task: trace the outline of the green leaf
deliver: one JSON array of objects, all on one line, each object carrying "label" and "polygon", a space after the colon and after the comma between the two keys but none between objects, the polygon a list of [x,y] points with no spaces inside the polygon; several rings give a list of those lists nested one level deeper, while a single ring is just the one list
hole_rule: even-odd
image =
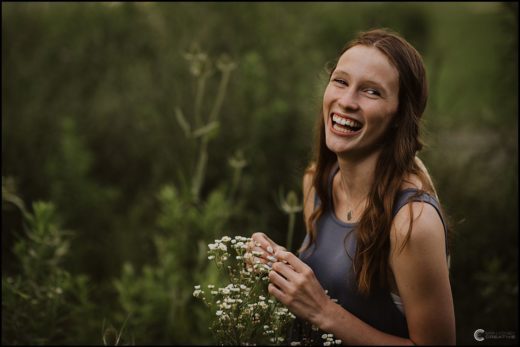
[{"label": "green leaf", "polygon": [[213,121],[199,128],[193,132],[193,136],[196,138],[204,136],[210,138],[216,135],[219,129],[220,125],[218,121]]},{"label": "green leaf", "polygon": [[191,128],[189,124],[186,120],[181,109],[177,107],[176,106],[175,113],[176,119],[180,126],[184,132],[186,137],[189,138],[191,135]]}]

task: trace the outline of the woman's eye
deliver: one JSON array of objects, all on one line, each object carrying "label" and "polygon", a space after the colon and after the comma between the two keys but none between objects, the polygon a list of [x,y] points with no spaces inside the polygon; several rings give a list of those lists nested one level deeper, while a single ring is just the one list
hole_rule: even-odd
[{"label": "woman's eye", "polygon": [[333,81],[343,85],[347,85],[347,82],[344,80],[338,78],[334,78],[336,79],[333,79]]},{"label": "woman's eye", "polygon": [[367,89],[366,88],[366,92],[370,95],[379,96],[381,95],[379,91],[375,89],[371,88]]}]

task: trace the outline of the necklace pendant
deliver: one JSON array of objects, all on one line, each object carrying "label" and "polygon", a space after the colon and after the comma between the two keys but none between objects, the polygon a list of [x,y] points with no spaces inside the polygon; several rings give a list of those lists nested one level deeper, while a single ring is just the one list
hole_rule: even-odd
[{"label": "necklace pendant", "polygon": [[347,214],[347,219],[350,221],[352,217],[352,212],[350,209]]}]

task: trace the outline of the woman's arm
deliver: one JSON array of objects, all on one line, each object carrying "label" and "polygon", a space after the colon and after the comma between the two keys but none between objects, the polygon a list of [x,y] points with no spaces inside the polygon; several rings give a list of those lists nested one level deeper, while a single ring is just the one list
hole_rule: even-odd
[{"label": "woman's arm", "polygon": [[409,240],[401,252],[398,251],[408,231],[408,208],[400,209],[392,229],[390,261],[405,309],[410,337],[406,339],[384,333],[365,323],[328,298],[311,269],[304,263],[291,253],[283,251],[276,252],[275,257],[279,259],[273,266],[269,276],[271,283],[268,291],[284,304],[297,316],[310,322],[324,331],[333,334],[345,344],[396,344],[400,345],[421,344],[455,344],[455,322],[445,254],[444,231],[440,218],[434,208],[429,204],[413,203],[414,217],[413,229]]},{"label": "woman's arm", "polygon": [[412,230],[408,241],[403,245],[407,237],[409,229],[410,215],[408,205],[401,209],[396,215],[391,233],[391,244],[390,263],[405,310],[411,340],[417,344],[430,344],[434,345],[447,344],[455,344],[455,318],[446,251],[445,231],[441,220],[435,208],[430,204],[419,202],[413,202],[411,207],[414,218]]},{"label": "woman's arm", "polygon": [[313,164],[307,168],[303,177],[302,188],[303,186],[303,212],[305,224],[307,231],[309,228],[309,219],[314,209],[315,190],[312,184],[313,178],[315,171],[315,165]]}]

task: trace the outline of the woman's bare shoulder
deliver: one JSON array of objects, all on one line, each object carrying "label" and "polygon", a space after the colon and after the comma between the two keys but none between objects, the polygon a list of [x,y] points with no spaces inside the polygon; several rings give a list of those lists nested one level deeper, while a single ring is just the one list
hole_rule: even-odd
[{"label": "woman's bare shoulder", "polygon": [[312,184],[316,170],[316,165],[312,162],[305,170],[303,178],[303,180],[304,196],[309,190],[309,189],[312,185]]},{"label": "woman's bare shoulder", "polygon": [[413,189],[417,189],[419,190],[423,189],[423,184],[420,179],[418,175],[410,173],[411,174],[406,175],[401,186],[401,190],[413,188]]},{"label": "woman's bare shoulder", "polygon": [[314,202],[315,190],[313,186],[313,182],[316,169],[316,165],[312,162],[307,168],[304,173],[303,178],[303,200],[304,214],[305,220],[308,220],[314,208]]}]

